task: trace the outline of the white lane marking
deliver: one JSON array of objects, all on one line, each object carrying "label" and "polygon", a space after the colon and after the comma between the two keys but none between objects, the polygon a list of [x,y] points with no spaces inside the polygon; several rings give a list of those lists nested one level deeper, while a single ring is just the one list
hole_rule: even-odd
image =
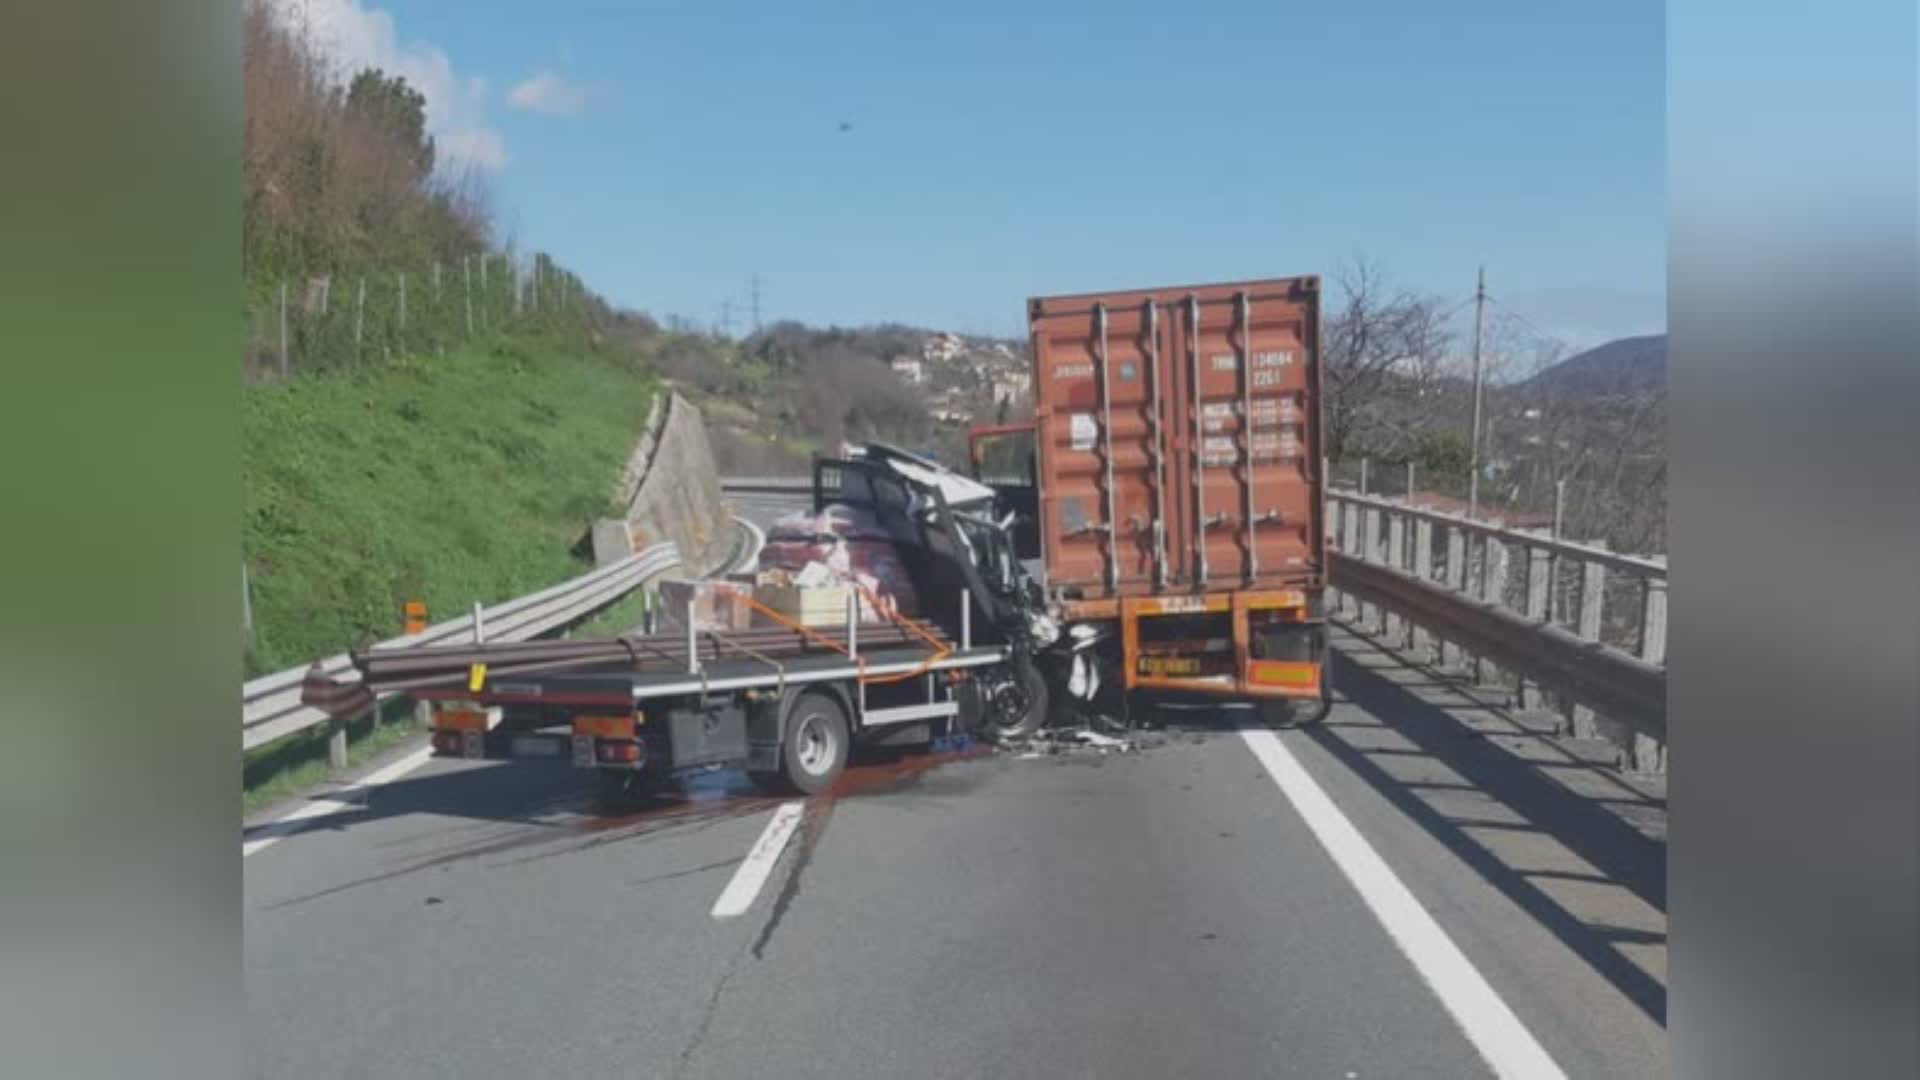
[{"label": "white lane marking", "polygon": [[717,920],[739,916],[751,907],[803,817],[805,803],[795,801],[785,803],[777,808],[768,824],[712,907],[711,916]]},{"label": "white lane marking", "polygon": [[[244,841],[242,849],[243,858],[256,853],[299,830],[300,823],[312,818],[335,814],[351,813],[364,805],[333,799],[317,799],[306,803],[259,829],[255,836]],[[424,746],[362,778],[354,789],[364,795],[367,789],[389,782],[414,770],[427,762],[431,755],[431,746]]]},{"label": "white lane marking", "polygon": [[1566,1075],[1449,937],[1271,729],[1241,729],[1244,740],[1325,849],[1498,1077],[1552,1080]]}]

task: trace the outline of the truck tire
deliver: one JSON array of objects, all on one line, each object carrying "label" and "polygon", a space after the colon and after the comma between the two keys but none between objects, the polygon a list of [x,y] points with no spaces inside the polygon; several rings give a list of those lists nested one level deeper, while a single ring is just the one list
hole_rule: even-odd
[{"label": "truck tire", "polygon": [[829,788],[843,771],[850,749],[849,723],[844,708],[828,694],[809,692],[797,698],[787,718],[782,738],[781,775],[790,790],[807,795],[817,794]]},{"label": "truck tire", "polygon": [[1329,710],[1329,703],[1322,699],[1283,699],[1263,698],[1258,701],[1261,722],[1264,726],[1279,728],[1299,728],[1316,724],[1325,718]]},{"label": "truck tire", "polygon": [[982,724],[982,733],[991,740],[1001,742],[1030,737],[1044,725],[1050,705],[1049,689],[1044,676],[1036,665],[1015,663],[1008,678],[997,680],[988,693]]}]

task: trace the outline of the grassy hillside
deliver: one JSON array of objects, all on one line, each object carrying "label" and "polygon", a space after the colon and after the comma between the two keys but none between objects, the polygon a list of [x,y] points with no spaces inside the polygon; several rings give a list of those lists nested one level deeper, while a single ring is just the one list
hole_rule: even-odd
[{"label": "grassy hillside", "polygon": [[242,390],[243,549],[251,578],[255,635],[246,663],[249,675],[291,666],[357,643],[399,633],[406,599],[424,598],[434,621],[560,581],[586,568],[568,553],[596,517],[613,512],[612,495],[623,461],[645,417],[654,386],[627,351],[594,350],[582,335],[511,335],[435,357],[406,357],[358,371],[329,372]]}]

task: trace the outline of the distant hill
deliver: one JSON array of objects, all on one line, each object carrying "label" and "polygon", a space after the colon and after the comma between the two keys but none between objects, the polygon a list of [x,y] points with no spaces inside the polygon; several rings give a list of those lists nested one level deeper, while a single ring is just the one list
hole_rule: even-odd
[{"label": "distant hill", "polygon": [[1570,357],[1537,373],[1520,384],[1521,388],[1545,393],[1587,396],[1664,392],[1667,381],[1667,335],[1660,334],[1618,339]]}]

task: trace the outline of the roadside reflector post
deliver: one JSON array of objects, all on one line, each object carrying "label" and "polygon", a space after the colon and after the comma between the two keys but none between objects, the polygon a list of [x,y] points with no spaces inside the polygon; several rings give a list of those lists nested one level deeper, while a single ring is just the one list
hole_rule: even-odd
[{"label": "roadside reflector post", "polygon": [[329,720],[328,756],[330,767],[336,771],[347,767],[347,733],[345,720],[335,716]]},{"label": "roadside reflector post", "polygon": [[485,640],[485,633],[483,613],[482,607],[478,601],[474,601],[472,605],[471,623],[473,640],[474,644],[483,644]]},{"label": "roadside reflector post", "polygon": [[[423,600],[410,600],[404,604],[405,634],[411,636],[423,633],[427,625],[427,608]],[[431,726],[431,705],[425,700],[417,700],[415,707],[415,715],[418,726],[425,728]]]}]

